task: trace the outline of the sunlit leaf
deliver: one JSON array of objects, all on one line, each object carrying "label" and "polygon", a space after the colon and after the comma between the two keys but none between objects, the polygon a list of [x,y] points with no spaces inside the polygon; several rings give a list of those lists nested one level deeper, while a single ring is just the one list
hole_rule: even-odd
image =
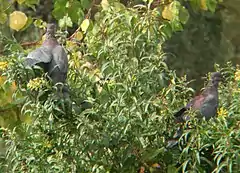
[{"label": "sunlit leaf", "polygon": [[164,9],[162,13],[163,18],[168,20],[172,20],[176,18],[178,18],[179,12],[180,7],[182,7],[179,1],[174,1],[164,7]]},{"label": "sunlit leaf", "polygon": [[25,25],[20,31],[23,31],[27,29],[33,22],[33,18],[32,17],[28,17],[28,19]]},{"label": "sunlit leaf", "polygon": [[217,5],[217,1],[215,0],[208,0],[207,3],[207,10],[208,8],[211,12],[215,12]]},{"label": "sunlit leaf", "polygon": [[80,26],[83,32],[86,32],[88,28],[90,23],[89,19],[85,19],[82,23],[81,26]]},{"label": "sunlit leaf", "polygon": [[16,0],[20,5],[26,1],[27,0]]},{"label": "sunlit leaf", "polygon": [[109,8],[109,4],[108,0],[103,0],[101,1],[101,5],[103,9],[103,10],[107,10]]},{"label": "sunlit leaf", "polygon": [[173,19],[173,13],[172,13],[170,5],[166,5],[168,6],[165,6],[163,11],[162,12],[162,16],[164,19],[171,20]]},{"label": "sunlit leaf", "polygon": [[34,21],[34,25],[39,28],[46,28],[47,24],[46,22],[45,22],[41,19],[37,19],[35,20]]},{"label": "sunlit leaf", "polygon": [[46,39],[46,34],[44,34],[39,42],[39,44],[42,44]]},{"label": "sunlit leaf", "polygon": [[208,0],[200,0],[200,8],[204,10],[205,10],[209,9],[207,8],[207,4],[206,1]]},{"label": "sunlit leaf", "polygon": [[24,15],[26,14],[20,11],[14,11],[14,12],[10,14],[9,23],[10,27],[15,30],[18,31],[23,28],[26,24],[28,19],[26,15]]},{"label": "sunlit leaf", "polygon": [[82,40],[83,38],[83,33],[80,31],[79,31],[75,34],[75,38],[78,40]]},{"label": "sunlit leaf", "polygon": [[59,20],[59,27],[61,28],[68,27],[72,27],[73,24],[70,17],[66,16],[63,17],[63,18]]}]

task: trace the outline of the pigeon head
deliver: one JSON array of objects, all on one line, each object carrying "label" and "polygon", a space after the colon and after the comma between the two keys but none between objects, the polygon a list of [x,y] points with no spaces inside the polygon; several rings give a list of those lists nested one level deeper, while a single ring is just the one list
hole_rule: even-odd
[{"label": "pigeon head", "polygon": [[221,73],[219,72],[213,72],[211,75],[211,82],[213,86],[218,87],[219,82],[222,81],[223,78]]},{"label": "pigeon head", "polygon": [[54,37],[55,35],[56,29],[56,25],[52,23],[48,24],[47,23],[46,35],[50,37]]}]

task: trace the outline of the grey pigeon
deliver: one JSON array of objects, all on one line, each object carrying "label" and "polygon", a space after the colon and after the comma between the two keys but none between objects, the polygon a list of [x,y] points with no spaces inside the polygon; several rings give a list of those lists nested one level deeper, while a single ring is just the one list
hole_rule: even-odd
[{"label": "grey pigeon", "polygon": [[44,71],[47,72],[53,83],[54,84],[61,82],[61,83],[65,83],[67,77],[68,67],[68,60],[67,55],[64,49],[58,42],[55,36],[56,28],[55,24],[48,24],[47,27],[46,34],[46,38],[42,45],[40,47],[29,53],[25,60],[25,65],[27,65],[31,67],[35,65],[39,65],[39,66],[43,67]]},{"label": "grey pigeon", "polygon": [[[186,106],[181,109],[176,113],[174,115],[176,119],[176,123],[181,123],[186,121],[190,119],[190,117],[184,114],[185,112],[186,111],[190,109],[190,108],[194,110],[199,110],[200,114],[200,118],[206,117],[204,118],[207,120],[211,119],[210,118],[215,116],[217,112],[218,104],[219,100],[218,95],[218,89],[219,83],[222,79],[222,76],[220,72],[215,72],[211,74],[211,78],[207,86],[201,94],[193,98]],[[175,139],[177,139],[182,135],[182,130],[180,127],[174,136]],[[168,146],[174,146],[173,142],[169,143],[168,142]],[[176,140],[175,141],[174,143],[177,144]]]}]

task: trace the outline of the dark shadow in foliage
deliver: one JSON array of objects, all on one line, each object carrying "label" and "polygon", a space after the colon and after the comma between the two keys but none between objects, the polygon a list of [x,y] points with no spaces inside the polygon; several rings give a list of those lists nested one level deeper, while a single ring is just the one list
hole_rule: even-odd
[{"label": "dark shadow in foliage", "polygon": [[196,79],[196,81],[191,83],[191,87],[195,88],[196,90],[200,90],[203,86],[203,81],[201,77],[208,73],[210,71],[214,71],[214,64],[216,63],[221,64],[225,63],[226,60],[222,53],[220,49],[220,45],[222,37],[221,35],[222,29],[222,23],[220,13],[219,11],[214,14],[207,12],[198,13],[193,11],[187,2],[185,5],[189,12],[191,17],[188,22],[184,27],[184,31],[173,34],[172,38],[164,44],[164,52],[170,52],[176,56],[172,56],[171,54],[167,55],[166,59],[168,64],[170,68],[175,70],[179,76],[187,75],[188,80]]}]

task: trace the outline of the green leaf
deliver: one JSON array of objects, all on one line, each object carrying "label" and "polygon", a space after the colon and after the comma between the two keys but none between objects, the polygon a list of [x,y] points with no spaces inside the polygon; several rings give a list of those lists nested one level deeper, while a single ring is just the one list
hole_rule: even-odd
[{"label": "green leaf", "polygon": [[190,162],[190,159],[186,160],[182,165],[182,169],[184,173],[185,172],[189,162]]},{"label": "green leaf", "polygon": [[70,3],[69,1],[69,8],[67,9],[68,15],[71,19],[73,23],[75,23],[80,24],[80,23],[82,20],[84,16],[84,14],[83,7],[82,7],[80,2],[78,1],[73,1]]},{"label": "green leaf", "polygon": [[170,4],[170,8],[172,12],[174,17],[172,18],[178,18],[179,12],[181,7],[182,7],[180,2],[178,1],[174,1]]},{"label": "green leaf", "polygon": [[189,14],[187,9],[186,8],[182,6],[180,9],[179,15],[179,19],[182,24],[186,24],[189,18]]},{"label": "green leaf", "polygon": [[167,173],[176,173],[177,171],[177,167],[176,169],[175,165],[168,165],[167,169]]},{"label": "green leaf", "polygon": [[114,11],[115,9],[117,13],[118,12],[124,9],[125,7],[122,3],[118,2],[114,2],[113,4],[114,8]]},{"label": "green leaf", "polygon": [[103,0],[101,1],[101,5],[103,9],[104,10],[108,10],[109,6],[110,6],[108,0]]},{"label": "green leaf", "polygon": [[35,9],[36,11],[35,6],[39,4],[40,0],[25,0],[24,3],[25,5],[31,8],[35,11]]},{"label": "green leaf", "polygon": [[215,0],[206,0],[207,6],[208,8],[211,12],[215,12],[217,5],[217,1]]},{"label": "green leaf", "polygon": [[182,24],[178,21],[175,20],[171,22],[171,24],[173,31],[182,31],[183,29],[183,28]]},{"label": "green leaf", "polygon": [[91,0],[81,0],[81,4],[84,9],[88,9],[90,6],[92,2]]},{"label": "green leaf", "polygon": [[27,23],[25,25],[20,31],[24,31],[25,30],[33,23],[33,18],[29,17],[28,18]]},{"label": "green leaf", "polygon": [[67,10],[66,5],[68,1],[69,0],[56,0],[54,4],[54,8],[52,12],[53,16],[57,19],[59,20],[59,19],[63,18],[66,14]]},{"label": "green leaf", "polygon": [[198,10],[200,5],[198,0],[193,0],[188,2],[190,3],[190,4],[193,10],[196,11]]},{"label": "green leaf", "polygon": [[66,16],[63,17],[63,18],[59,20],[59,27],[62,28],[68,27],[72,27],[72,25],[73,25],[70,17]]},{"label": "green leaf", "polygon": [[171,37],[173,33],[171,25],[171,22],[166,22],[162,25],[161,25],[159,29],[162,33],[163,34],[164,34],[167,39],[171,38]]},{"label": "green leaf", "polygon": [[142,160],[147,161],[145,162],[150,161],[151,161],[156,158],[159,154],[164,152],[165,150],[165,148],[163,147],[162,148],[158,148],[157,149],[155,148],[154,148],[150,149],[152,148],[147,148],[145,152],[143,153]]},{"label": "green leaf", "polygon": [[88,28],[90,23],[89,19],[85,19],[80,26],[83,32],[86,32]]},{"label": "green leaf", "polygon": [[0,23],[3,24],[7,21],[7,14],[3,12],[1,12],[0,15]]},{"label": "green leaf", "polygon": [[34,26],[38,27],[39,28],[46,28],[47,23],[40,19],[36,19],[34,22]]}]

